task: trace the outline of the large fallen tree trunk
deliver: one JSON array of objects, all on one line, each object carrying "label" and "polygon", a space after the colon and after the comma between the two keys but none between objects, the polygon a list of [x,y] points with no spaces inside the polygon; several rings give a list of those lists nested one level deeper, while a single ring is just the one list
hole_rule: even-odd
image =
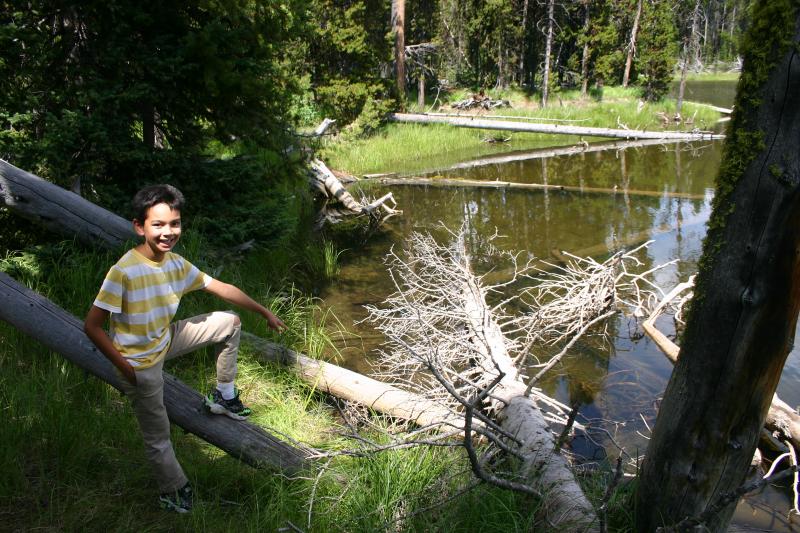
[{"label": "large fallen tree trunk", "polygon": [[[405,260],[391,252],[387,261],[398,291],[379,308],[368,307],[372,319],[389,340],[381,365],[382,373],[417,390],[424,390],[427,396],[446,405],[467,407],[462,412],[469,428],[474,415],[487,427],[480,435],[522,461],[513,478],[487,473],[466,438],[465,444],[477,475],[503,486],[510,486],[522,479],[522,485],[543,499],[546,518],[555,528],[575,531],[594,530],[598,525],[596,514],[577,482],[566,460],[557,450],[555,440],[540,405],[552,406],[554,402],[539,391],[526,389],[509,353],[509,346],[520,349],[520,343],[506,338],[485,298],[485,290],[471,272],[463,241],[464,235],[460,233],[451,247],[437,245],[430,236],[412,235]],[[485,408],[495,416],[490,417],[469,407],[475,398],[490,398]]]},{"label": "large fallen tree trunk", "polygon": [[98,244],[115,247],[135,237],[131,223],[69,191],[18,168],[0,159],[0,196],[7,207],[19,215],[40,224],[57,233],[74,237],[86,244],[93,245]]},{"label": "large fallen tree trunk", "polygon": [[420,123],[440,123],[459,127],[494,130],[568,135],[591,136],[630,139],[664,139],[699,140],[722,139],[724,135],[707,132],[649,131],[587,127],[583,127],[571,125],[526,123],[522,122],[484,120],[467,118],[456,118],[429,116],[422,114],[409,114],[395,113],[388,116],[389,120],[397,122]]},{"label": "large fallen tree trunk", "polygon": [[[208,414],[202,407],[203,399],[201,395],[168,373],[164,372],[164,401],[170,420],[187,431],[218,447],[233,456],[253,466],[260,467],[267,466],[276,468],[288,474],[295,474],[305,466],[309,452],[280,440],[254,424]],[[78,319],[43,297],[21,285],[4,273],[0,272],[0,318],[75,364],[120,390],[118,378],[111,363],[100,353],[83,331],[83,325]]]}]

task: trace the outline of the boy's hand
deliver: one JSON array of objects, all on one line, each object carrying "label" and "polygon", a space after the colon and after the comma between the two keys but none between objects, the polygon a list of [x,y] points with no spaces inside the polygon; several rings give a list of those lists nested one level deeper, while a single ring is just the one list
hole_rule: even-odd
[{"label": "boy's hand", "polygon": [[267,310],[265,317],[267,324],[269,328],[278,332],[284,332],[287,328],[283,321],[271,312]]},{"label": "boy's hand", "polygon": [[125,361],[123,365],[120,367],[120,371],[128,382],[133,386],[137,386],[137,382],[136,373],[133,367],[126,361]]}]

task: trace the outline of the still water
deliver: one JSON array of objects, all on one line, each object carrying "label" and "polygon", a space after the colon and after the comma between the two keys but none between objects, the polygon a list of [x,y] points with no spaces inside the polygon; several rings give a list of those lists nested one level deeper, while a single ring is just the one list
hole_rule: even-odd
[{"label": "still water", "polygon": [[[512,163],[486,164],[471,169],[437,170],[437,175],[477,180],[496,180],[574,186],[587,191],[506,190],[407,186],[390,187],[404,215],[389,220],[383,232],[360,243],[350,243],[351,249],[343,255],[340,279],[322,294],[323,301],[355,335],[339,342],[345,366],[368,374],[382,336],[360,321],[366,317],[365,304],[378,304],[394,290],[382,261],[391,246],[401,247],[412,231],[429,232],[444,240],[443,224],[454,231],[468,222],[477,273],[493,272],[490,277],[500,282],[509,265],[480,251],[485,237],[497,233],[500,237],[492,242],[497,248],[551,261],[560,250],[601,260],[621,248],[632,248],[650,239],[654,242],[639,255],[641,272],[676,259],[678,263],[659,272],[656,282],[667,290],[695,273],[713,195],[713,183],[721,158],[722,142],[657,145],[555,157],[526,159],[522,153]],[[600,430],[576,439],[572,449],[589,461],[618,456],[614,441],[634,456],[644,453],[659,399],[667,383],[672,365],[654,344],[641,333],[633,319],[620,315],[609,327],[610,339],[588,338],[577,344],[573,352],[540,384],[546,393],[570,405],[578,404],[583,421]],[[734,523],[739,526],[791,532],[785,517],[790,505],[788,492],[770,488],[741,502]],[[791,353],[779,389],[779,395],[792,406],[800,404],[800,351]],[[658,325],[667,334],[675,333],[671,320],[663,319]]]}]

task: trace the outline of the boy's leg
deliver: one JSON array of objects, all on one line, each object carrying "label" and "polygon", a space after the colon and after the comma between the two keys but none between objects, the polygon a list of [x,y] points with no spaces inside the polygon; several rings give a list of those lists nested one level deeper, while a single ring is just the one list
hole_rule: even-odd
[{"label": "boy's leg", "polygon": [[171,325],[171,344],[165,360],[168,360],[209,345],[215,344],[217,357],[216,361],[217,381],[222,384],[233,384],[237,371],[237,357],[241,334],[241,324],[238,316],[232,312],[226,311],[211,313],[176,322]]},{"label": "boy's leg", "polygon": [[130,385],[125,378],[121,379],[123,391],[131,400],[138,421],[145,446],[146,455],[154,470],[158,486],[161,493],[169,493],[179,490],[187,484],[188,480],[176,458],[170,438],[170,424],[163,400],[163,361],[153,366],[136,372],[137,386]]}]

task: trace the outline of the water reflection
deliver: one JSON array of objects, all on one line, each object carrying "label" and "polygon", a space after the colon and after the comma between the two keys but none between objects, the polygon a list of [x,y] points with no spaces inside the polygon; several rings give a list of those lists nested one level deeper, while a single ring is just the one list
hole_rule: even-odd
[{"label": "water reflection", "polygon": [[[392,220],[383,234],[344,256],[340,282],[328,288],[323,298],[346,326],[367,317],[362,305],[379,303],[394,289],[381,261],[392,245],[401,246],[412,231],[428,231],[439,239],[448,239],[445,227],[456,230],[467,221],[475,271],[500,281],[511,265],[484,252],[487,235],[501,235],[492,243],[503,250],[523,252],[523,257],[557,261],[560,250],[601,259],[622,248],[631,248],[651,238],[654,242],[639,255],[642,271],[676,259],[678,263],[658,272],[657,283],[669,289],[695,272],[713,194],[713,181],[721,158],[721,143],[690,144],[679,143],[527,160],[520,155],[512,162],[438,172],[446,177],[554,184],[575,187],[586,191],[484,189],[395,186],[391,189],[405,215]],[[663,394],[672,366],[657,347],[628,318],[620,316],[608,327],[610,341],[591,336],[579,342],[569,356],[540,383],[545,392],[565,403],[580,406],[581,415],[602,431],[577,439],[573,449],[586,457],[600,459],[620,445],[633,455],[645,452],[647,435],[655,419],[657,399]],[[366,373],[381,337],[365,323],[354,327],[360,338],[341,343],[346,366]],[[800,364],[797,352],[791,354],[779,392],[790,405],[800,404]],[[762,506],[787,509],[787,494],[773,490],[739,505],[741,509],[757,500]],[[754,515],[737,514],[736,522],[753,524],[769,519],[762,510]],[[662,318],[658,325],[669,335],[674,329],[670,319]],[[544,347],[535,353],[546,358]]]}]

